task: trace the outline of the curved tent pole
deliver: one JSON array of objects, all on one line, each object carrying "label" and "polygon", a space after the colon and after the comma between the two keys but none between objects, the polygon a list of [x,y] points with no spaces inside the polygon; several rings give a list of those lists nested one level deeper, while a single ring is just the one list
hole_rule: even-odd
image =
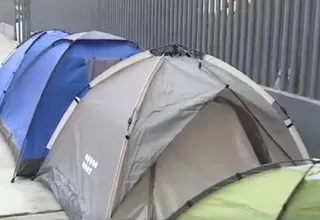
[{"label": "curved tent pole", "polygon": [[[43,36],[48,32],[38,32],[41,33],[30,45],[24,53],[23,57],[20,61],[19,65],[15,67],[15,69],[10,73],[10,77],[5,87],[5,89],[2,93],[0,99],[3,98],[4,98],[5,95],[9,86],[10,86],[11,81],[13,78],[13,76],[21,64],[21,63],[24,59],[26,54],[35,43]],[[0,68],[5,64],[16,51],[21,45],[27,42],[27,40],[18,45],[14,51],[8,55],[8,56],[2,64],[1,66],[0,64]],[[37,34],[35,34],[31,36],[35,36]],[[1,103],[0,110],[2,106],[2,104]],[[29,40],[31,37],[28,39]]]},{"label": "curved tent pole", "polygon": [[[24,53],[23,59],[21,61],[25,58],[24,57],[26,54],[39,39],[45,35],[50,31],[59,31],[66,34],[71,34],[62,30],[56,29],[49,29],[51,30],[39,31],[34,33],[27,39],[22,42],[18,45],[16,47],[5,59],[0,65],[0,68],[4,65],[17,50],[20,47],[33,37],[39,34],[39,35],[30,45]],[[20,62],[19,66],[21,64]],[[15,72],[11,73],[12,74]]]},{"label": "curved tent pole", "polygon": [[[1,68],[8,59],[16,52],[16,50],[30,39],[36,35],[39,34],[39,35],[30,45],[24,53],[23,57],[21,61],[25,58],[24,57],[26,54],[38,40],[44,36],[50,31],[59,31],[63,33],[71,35],[69,34],[71,33],[62,30],[56,29],[49,29],[51,30],[40,31],[33,33],[29,38],[25,40],[17,46],[15,50],[11,53],[9,55],[5,60],[0,67]],[[28,68],[29,70],[29,66],[33,65],[34,61],[37,61],[40,56],[41,58],[41,55],[53,46],[54,46],[57,41],[63,40],[65,39],[59,39],[40,52],[38,56],[29,64],[23,72],[25,72]],[[16,67],[16,68],[10,75],[10,79],[7,84],[6,87],[6,88],[1,95],[1,99],[4,96],[7,90],[10,85],[12,78],[16,71],[18,67]],[[1,104],[0,109],[1,111],[2,106]],[[20,62],[19,66],[21,64]]]},{"label": "curved tent pole", "polygon": [[[23,72],[23,73],[29,70],[41,57],[41,56],[51,49],[53,47],[59,43],[62,42],[67,41],[67,42],[71,40],[64,39],[60,39],[54,42],[46,48],[40,52],[36,58],[27,66]],[[1,111],[3,106],[5,102],[5,97],[3,101],[0,105],[0,111]],[[11,83],[10,82],[8,86],[7,89],[8,90],[11,85]],[[21,75],[20,77],[22,77]]]},{"label": "curved tent pole", "polygon": [[22,41],[16,48],[17,49],[23,44],[29,40],[29,39],[38,34],[43,32],[46,33],[50,31],[59,31],[63,33],[70,34],[68,35],[72,34],[68,32],[60,29],[45,29],[47,30],[36,31],[32,34],[31,35],[30,37]]},{"label": "curved tent pole", "polygon": [[46,30],[38,31],[34,32],[30,37],[26,39],[16,46],[12,52],[0,63],[0,68],[4,65],[7,60],[16,52],[16,50],[24,44],[33,37],[38,34],[40,35],[30,44],[31,45],[27,49],[24,54],[26,54],[29,50],[34,44],[37,41],[44,35],[50,31],[59,31],[63,33],[69,34],[71,33],[62,30],[56,29],[49,29],[51,30]]}]

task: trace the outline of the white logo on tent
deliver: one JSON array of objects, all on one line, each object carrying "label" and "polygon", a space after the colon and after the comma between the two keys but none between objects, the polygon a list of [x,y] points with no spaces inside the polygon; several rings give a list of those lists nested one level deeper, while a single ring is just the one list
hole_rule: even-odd
[{"label": "white logo on tent", "polygon": [[86,154],[84,160],[82,164],[82,169],[89,175],[91,175],[92,171],[98,167],[98,162],[92,158],[93,157],[88,154]]}]

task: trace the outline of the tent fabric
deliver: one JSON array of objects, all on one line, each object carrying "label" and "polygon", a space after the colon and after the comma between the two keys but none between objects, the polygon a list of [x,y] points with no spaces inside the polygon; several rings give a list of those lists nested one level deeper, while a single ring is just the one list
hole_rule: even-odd
[{"label": "tent fabric", "polygon": [[[154,54],[151,50],[138,54],[114,65],[90,83],[92,88],[85,97],[80,98],[70,106],[54,134],[55,138],[50,152],[38,174],[38,179],[51,189],[71,219],[166,219],[187,201],[213,184],[218,182],[237,172],[241,172],[273,161],[309,158],[304,146],[299,140],[299,136],[290,132],[283,120],[272,107],[274,100],[249,79],[241,77],[240,72],[230,69],[228,65],[206,55],[198,58],[185,55],[168,56],[167,54]],[[131,196],[134,192],[140,194],[138,202]]]},{"label": "tent fabric", "polygon": [[[208,195],[195,204],[184,213],[178,217],[173,219],[184,220],[227,219],[265,219],[277,219],[281,220],[298,219],[317,220],[320,216],[320,197],[314,192],[318,191],[320,184],[320,180],[319,176],[320,170],[318,165],[309,165],[307,166],[282,168],[278,169],[274,169],[250,176],[236,182]],[[284,210],[284,204],[287,204]]]},{"label": "tent fabric", "polygon": [[[19,71],[15,71],[4,96],[0,111],[0,115],[3,129],[8,135],[8,139],[12,143],[16,157],[18,161],[18,175],[24,176],[35,175],[41,163],[48,153],[47,145],[61,118],[72,101],[77,95],[81,97],[85,95],[90,88],[89,82],[92,78],[87,67],[87,62],[95,59],[107,61],[119,61],[135,54],[141,50],[135,44],[127,40],[102,32],[93,31],[87,33],[67,35],[58,38],[56,33],[48,36],[44,35],[32,44],[28,50],[21,63],[17,63]],[[39,161],[34,163],[31,161]]]},{"label": "tent fabric", "polygon": [[48,31],[44,31],[36,33],[33,35],[26,41],[19,45],[15,51],[3,65],[0,70],[0,87],[1,95],[0,104],[2,104],[4,94],[7,90],[10,83],[13,79],[15,74],[15,78],[19,76],[24,70],[41,52],[44,49],[55,41],[59,39],[68,35],[68,34],[62,31],[58,30],[50,30]]}]

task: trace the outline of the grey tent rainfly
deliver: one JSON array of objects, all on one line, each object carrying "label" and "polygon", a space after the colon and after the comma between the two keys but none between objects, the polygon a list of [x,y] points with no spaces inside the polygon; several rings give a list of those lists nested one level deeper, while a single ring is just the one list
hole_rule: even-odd
[{"label": "grey tent rainfly", "polygon": [[288,160],[309,159],[308,154],[290,119],[285,114],[272,97],[245,75],[217,58],[186,49],[179,45],[170,45],[165,47],[139,53],[111,67],[91,82],[91,89],[83,99],[77,98],[70,106],[53,135],[52,148],[40,170],[37,178],[53,191],[55,196],[71,219],[99,220],[104,219],[128,220],[153,219],[163,220],[169,217],[188,201],[209,187],[239,172],[243,172],[272,162]]}]

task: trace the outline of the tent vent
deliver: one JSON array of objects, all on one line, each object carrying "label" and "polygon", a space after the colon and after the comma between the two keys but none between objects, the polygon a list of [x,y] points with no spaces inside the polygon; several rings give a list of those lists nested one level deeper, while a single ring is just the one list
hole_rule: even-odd
[{"label": "tent vent", "polygon": [[121,57],[117,59],[111,59],[107,60],[99,59],[93,58],[95,59],[90,59],[86,60],[86,64],[87,68],[89,81],[91,81],[108,69],[112,66],[116,64],[121,61],[122,61],[122,59]]},{"label": "tent vent", "polygon": [[125,137],[128,141],[130,138],[130,136],[129,135],[125,135]]},{"label": "tent vent", "polygon": [[229,88],[229,83],[228,85],[227,83],[225,88],[229,89],[227,88]]}]

